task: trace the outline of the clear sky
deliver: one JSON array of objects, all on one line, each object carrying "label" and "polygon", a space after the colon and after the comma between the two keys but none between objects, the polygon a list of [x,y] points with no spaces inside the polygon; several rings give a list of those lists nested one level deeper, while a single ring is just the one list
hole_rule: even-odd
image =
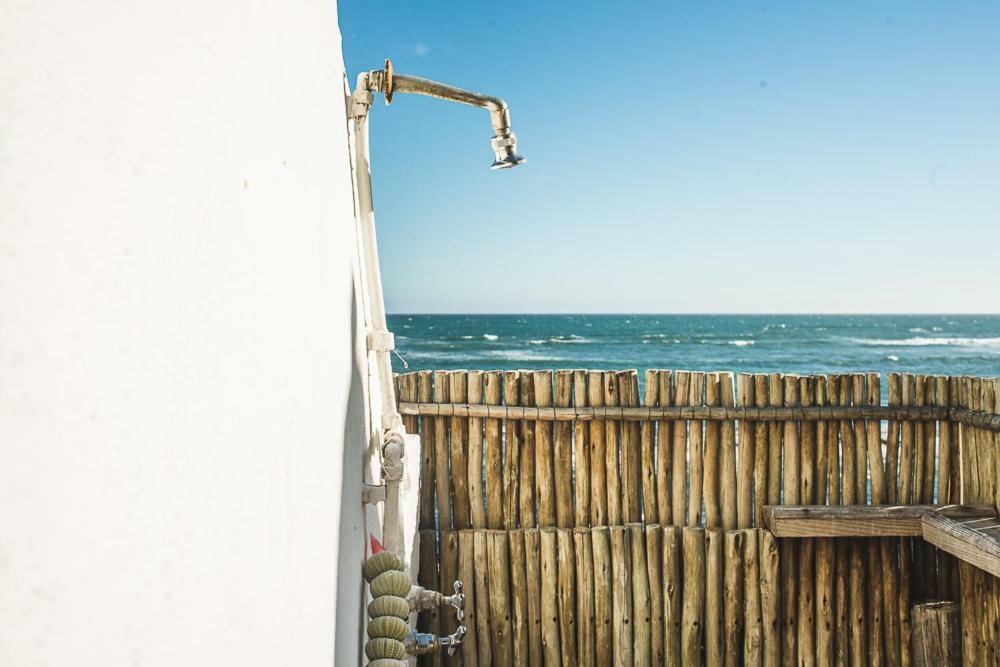
[{"label": "clear sky", "polygon": [[1000,312],[1000,2],[784,2],[778,3],[618,2],[417,2],[340,0],[340,20],[349,79],[391,57],[396,70],[502,96],[509,102],[525,166],[492,173],[488,115],[476,109],[405,95],[373,108],[371,130],[374,191],[385,293],[389,312]]}]

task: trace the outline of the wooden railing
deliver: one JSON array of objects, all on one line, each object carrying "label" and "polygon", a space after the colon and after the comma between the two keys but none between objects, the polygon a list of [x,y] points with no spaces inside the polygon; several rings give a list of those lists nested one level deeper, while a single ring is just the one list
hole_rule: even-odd
[{"label": "wooden railing", "polygon": [[[998,506],[998,454],[995,379],[890,374],[884,403],[878,374],[815,376],[647,371],[641,389],[636,371],[436,371],[399,375],[397,393],[408,432],[420,432],[422,443],[420,502],[421,552],[419,578],[425,586],[446,586],[459,577],[466,583],[469,634],[462,654],[467,664],[837,664],[909,665],[910,609],[915,599],[960,599],[971,590],[991,604],[962,609],[964,649],[991,664],[996,657],[997,581],[912,537],[776,539],[759,525],[764,505],[977,503]],[[421,615],[421,629],[450,632],[456,621],[446,613]]]}]

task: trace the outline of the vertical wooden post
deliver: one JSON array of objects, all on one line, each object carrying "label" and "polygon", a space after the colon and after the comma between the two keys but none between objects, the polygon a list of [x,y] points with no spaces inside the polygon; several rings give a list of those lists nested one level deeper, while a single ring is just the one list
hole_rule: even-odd
[{"label": "vertical wooden post", "polygon": [[633,622],[633,600],[631,580],[632,567],[628,529],[623,526],[611,526],[610,530],[611,538],[611,556],[613,577],[612,588],[613,612],[612,618],[613,630],[613,655],[615,667],[633,667],[634,649],[632,628]]},{"label": "vertical wooden post", "polygon": [[681,665],[682,614],[682,551],[681,528],[675,525],[663,527],[663,558],[664,640],[665,665]]},{"label": "vertical wooden post", "polygon": [[576,667],[579,663],[577,656],[576,605],[576,563],[572,529],[560,529],[556,531],[558,586],[558,610],[561,664],[565,667]]},{"label": "vertical wooden post", "polygon": [[[721,507],[721,525],[724,530],[732,530],[737,528],[738,503],[736,425],[734,421],[726,420],[721,423],[720,430],[720,462],[719,495]],[[720,373],[720,386],[721,404],[726,407],[735,407],[733,376],[730,372]]]},{"label": "vertical wooden post", "polygon": [[513,660],[515,665],[528,664],[529,646],[529,630],[530,622],[527,581],[527,569],[524,530],[513,530],[508,532],[509,540],[510,586],[511,596],[510,610],[511,614],[510,632],[512,640]]},{"label": "vertical wooden post", "polygon": [[[781,422],[771,421],[768,425],[768,463],[767,486],[767,500],[765,504],[772,505],[782,504],[782,436],[783,428]],[[767,406],[782,406],[784,399],[784,377],[778,373],[768,374],[768,387]],[[762,525],[758,514],[758,526]]]},{"label": "vertical wooden post", "polygon": [[758,533],[760,552],[760,592],[762,615],[763,639],[763,664],[767,667],[775,667],[781,663],[782,638],[780,624],[780,612],[779,553],[775,538],[770,531],[762,530]]},{"label": "vertical wooden post", "polygon": [[[607,506],[608,510],[607,519],[609,525],[620,525],[622,521],[622,476],[619,465],[619,434],[621,427],[621,420],[605,420],[605,458],[607,493]],[[604,376],[604,405],[612,407],[619,406],[619,400],[617,373],[608,371]]]},{"label": "vertical wooden post", "polygon": [[[447,530],[453,528],[453,520],[451,500],[451,476],[449,460],[448,432],[449,420],[444,417],[434,417],[434,426],[435,486],[437,505],[438,524],[441,530]],[[449,403],[449,384],[447,371],[433,371],[433,402],[438,403]]]},{"label": "vertical wooden post", "polygon": [[492,650],[494,663],[501,666],[512,666],[513,650],[512,639],[510,632],[510,602],[508,537],[507,533],[501,530],[487,532],[487,546],[489,555],[487,565],[488,586],[490,593],[490,625],[493,643]]},{"label": "vertical wooden post", "polygon": [[[797,665],[810,666],[815,664],[815,577],[814,562],[815,540],[811,539],[798,540],[797,607]],[[800,465],[800,502],[807,504],[815,504],[816,468],[816,422],[805,420],[799,423]],[[811,377],[804,377],[799,379],[800,404],[808,406],[815,405],[815,380]]]},{"label": "vertical wooden post", "polygon": [[835,625],[834,608],[834,542],[832,538],[821,538],[816,541],[815,589],[816,599],[816,663],[818,667],[831,667],[834,663],[834,629]]},{"label": "vertical wooden post", "polygon": [[[454,583],[459,578],[458,545],[457,532],[452,530],[439,531],[440,590],[452,592]],[[444,608],[441,617],[441,629],[443,634],[450,634],[456,630],[459,624],[452,610]]]},{"label": "vertical wooden post", "polygon": [[[672,458],[672,507],[673,525],[678,526],[684,525],[686,517],[687,453],[688,423],[684,420],[677,420],[673,423]],[[689,404],[691,373],[687,371],[677,371],[674,392],[674,406],[682,406]]]},{"label": "vertical wooden post", "polygon": [[[591,526],[591,501],[589,439],[589,423],[584,420],[575,420],[573,428],[573,453],[575,474],[574,515],[574,526]],[[587,406],[587,372],[583,370],[575,370],[573,374],[573,405],[579,408]]]},{"label": "vertical wooden post", "polygon": [[[466,473],[470,503],[470,520],[473,528],[481,529],[486,527],[486,520],[483,483],[483,420],[479,418],[469,418],[467,427],[468,456]],[[468,372],[468,403],[473,404],[481,404],[483,400],[483,372],[478,370]]]},{"label": "vertical wooden post", "polygon": [[528,606],[528,653],[531,665],[543,665],[542,624],[542,580],[540,537],[537,529],[523,530],[525,554]]},{"label": "vertical wooden post", "polygon": [[724,541],[724,572],[723,595],[724,621],[723,641],[724,649],[724,663],[726,667],[739,667],[744,663],[741,661],[744,620],[744,561],[743,556],[746,530],[730,530],[725,532]]},{"label": "vertical wooden post", "polygon": [[[671,523],[673,514],[672,505],[672,476],[678,473],[672,469],[672,450],[674,421],[660,420],[657,427],[656,453],[657,457],[656,471],[657,485],[657,503],[659,520],[664,526]],[[667,370],[659,371],[658,378],[659,389],[658,394],[658,406],[669,406],[673,404],[673,392],[671,371]]]},{"label": "vertical wooden post", "polygon": [[[454,524],[456,529],[467,529],[471,527],[471,511],[468,481],[468,420],[464,417],[451,417],[449,426],[450,434],[449,448],[454,499]],[[449,387],[449,401],[455,403],[468,403],[468,371],[450,371],[448,375]]]},{"label": "vertical wooden post", "polygon": [[590,528],[576,528],[573,533],[576,569],[576,597],[577,655],[580,667],[594,667],[596,663],[595,641],[596,637],[594,587],[594,563]]},{"label": "vertical wooden post", "polygon": [[650,664],[656,666],[665,664],[664,627],[663,546],[663,529],[657,524],[647,524],[645,533],[647,578],[649,586]]},{"label": "vertical wooden post", "polygon": [[[504,500],[503,519],[503,527],[509,530],[521,527],[520,514],[521,492],[520,486],[522,421],[513,419],[505,419],[503,429],[504,450],[503,477],[503,496]],[[504,383],[504,403],[508,406],[515,406],[520,404],[520,391],[521,374],[517,371],[505,371],[503,375]]]},{"label": "vertical wooden post", "polygon": [[[798,562],[799,540],[786,539],[780,543],[781,557],[782,623],[783,647],[782,651],[783,663],[786,667],[796,666],[797,655],[799,590]],[[801,491],[799,435],[797,422],[788,420],[783,423],[782,455],[783,474],[782,495],[784,504],[799,504]],[[784,393],[783,400],[785,406],[797,406],[800,402],[800,377],[788,375],[784,379]]]},{"label": "vertical wooden post", "polygon": [[[608,525],[608,508],[607,503],[608,493],[606,479],[606,424],[602,418],[589,422],[589,434],[591,510],[591,525],[596,526]],[[587,392],[588,404],[592,407],[600,407],[604,405],[604,380],[603,373],[596,371],[588,372]]]},{"label": "vertical wooden post", "polygon": [[[641,498],[642,486],[640,440],[640,424],[633,420],[624,420],[621,424],[621,450],[620,454],[622,486],[622,518],[625,523],[637,522],[641,520]],[[618,373],[620,405],[627,407],[639,407],[639,395],[637,374],[634,369]]]},{"label": "vertical wooden post", "polygon": [[487,530],[476,530],[473,534],[474,564],[474,579],[476,590],[475,610],[478,640],[478,660],[481,665],[489,665],[493,664],[490,610],[490,601],[491,597],[488,582],[488,567],[489,553],[487,543]]},{"label": "vertical wooden post", "polygon": [[760,585],[761,579],[759,541],[760,529],[748,529],[743,531],[745,535],[744,552],[744,621],[743,654],[745,667],[761,667],[763,658],[763,626]]},{"label": "vertical wooden post", "polygon": [[[484,464],[485,469],[486,519],[488,529],[498,529],[502,527],[504,511],[502,452],[503,447],[501,431],[501,419],[487,418],[485,422]],[[502,375],[498,370],[485,373],[484,382],[484,402],[488,405],[497,405],[501,404],[502,388]]]},{"label": "vertical wooden post", "polygon": [[[556,421],[554,425],[554,440],[552,458],[544,469],[548,471],[554,471],[553,491],[552,495],[555,503],[556,525],[562,528],[572,527],[574,518],[573,481],[572,423],[568,421]],[[566,370],[555,371],[555,392],[554,403],[556,407],[569,408],[572,402],[572,371]],[[543,486],[539,477],[539,492]]]},{"label": "vertical wooden post", "polygon": [[[738,424],[738,472],[736,480],[737,496],[737,528],[750,528],[753,524],[754,463],[756,452],[756,445],[754,435],[756,423],[742,419]],[[736,385],[737,400],[736,404],[740,407],[752,407],[754,403],[754,390],[753,375],[741,373],[737,376]]]},{"label": "vertical wooden post", "polygon": [[603,526],[594,528],[591,533],[594,565],[595,633],[596,663],[603,666],[611,664],[613,648],[613,635],[612,620],[614,615],[611,553],[609,528]]},{"label": "vertical wooden post", "polygon": [[631,561],[631,578],[633,642],[633,664],[637,667],[651,667],[652,638],[650,597],[646,543],[642,524],[632,522],[628,527]]},{"label": "vertical wooden post", "polygon": [[[705,528],[719,528],[721,524],[720,503],[720,459],[721,425],[718,420],[707,420],[704,428],[703,469],[703,496],[705,508]],[[706,397],[705,404],[709,406],[716,406],[721,405],[720,387],[720,373],[709,373],[705,375]],[[721,549],[721,536],[719,541]]]},{"label": "vertical wooden post", "polygon": [[683,560],[683,596],[681,654],[681,665],[702,665],[702,653],[701,649],[704,632],[705,604],[705,532],[704,528],[686,527],[682,530]]},{"label": "vertical wooden post", "polygon": [[724,579],[723,532],[716,528],[705,529],[706,568],[704,613],[705,621],[705,663],[707,667],[722,667],[724,663],[724,604],[723,597]]},{"label": "vertical wooden post", "polygon": [[465,596],[465,616],[464,625],[468,628],[462,647],[463,662],[466,667],[478,667],[479,663],[477,605],[479,592],[475,584],[475,569],[474,534],[472,530],[463,530],[458,532],[458,575],[463,583],[463,592]]},{"label": "vertical wooden post", "polygon": [[[648,524],[656,524],[660,522],[658,490],[656,450],[656,421],[650,419],[641,422],[640,430],[641,452],[641,464],[640,471],[642,482],[642,519]],[[658,404],[659,384],[659,370],[646,370],[643,397],[643,407],[654,407]]]},{"label": "vertical wooden post", "polygon": [[[763,507],[769,503],[770,484],[769,477],[769,469],[771,462],[771,446],[769,437],[773,422],[758,421],[754,425],[754,520],[753,525],[759,528],[762,524]],[[754,382],[754,405],[758,407],[766,407],[769,403],[769,393],[768,376],[764,374],[755,374],[753,378]],[[780,465],[780,457],[778,463]]]},{"label": "vertical wooden post", "polygon": [[914,605],[912,613],[913,628],[912,649],[912,664],[916,667],[957,667],[962,664],[962,646],[958,603],[943,601],[934,601]]},{"label": "vertical wooden post", "polygon": [[[553,433],[554,425],[552,421],[538,420],[535,426],[535,454],[534,461],[535,491],[537,507],[537,520],[539,528],[556,526],[554,467],[553,454],[554,454]],[[539,407],[553,407],[553,375],[551,371],[535,371],[533,375],[535,404]],[[527,478],[522,472],[522,480]]]},{"label": "vertical wooden post", "polygon": [[[437,555],[436,539],[437,535],[435,530],[429,529],[419,531],[420,545],[420,559],[418,577],[418,584],[430,590],[440,590],[439,583],[438,567],[439,563]],[[439,611],[437,608],[419,612],[416,626],[422,631],[440,636],[441,630]],[[430,657],[429,664],[438,665],[442,664],[441,655]]]},{"label": "vertical wooden post", "polygon": [[[703,503],[703,480],[704,474],[703,425],[701,420],[695,419],[689,422],[688,454],[689,472],[689,493],[687,513],[687,526],[701,526]],[[688,404],[700,406],[704,404],[705,373],[692,373]]]}]

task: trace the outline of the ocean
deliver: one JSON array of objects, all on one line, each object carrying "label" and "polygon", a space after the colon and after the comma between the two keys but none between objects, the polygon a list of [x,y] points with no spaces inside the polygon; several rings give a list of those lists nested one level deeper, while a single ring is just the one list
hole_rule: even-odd
[{"label": "ocean", "polygon": [[639,369],[654,368],[712,371],[780,372],[800,374],[878,371],[884,377],[892,371],[926,374],[1000,376],[1000,315],[479,315],[399,314],[388,317],[399,355],[393,362],[395,371],[474,369],[492,370],[576,368],[597,369]]}]

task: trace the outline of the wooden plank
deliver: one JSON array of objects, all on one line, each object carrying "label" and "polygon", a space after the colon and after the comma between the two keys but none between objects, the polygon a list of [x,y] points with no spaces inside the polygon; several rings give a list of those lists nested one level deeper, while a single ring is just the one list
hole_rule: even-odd
[{"label": "wooden plank", "polygon": [[614,615],[611,553],[610,532],[607,527],[596,527],[591,531],[594,569],[595,630],[596,664],[604,666],[611,664],[613,652],[613,635],[612,620]]},{"label": "wooden plank", "polygon": [[696,527],[685,527],[682,531],[683,567],[683,601],[681,639],[681,662],[676,664],[697,665],[702,664],[702,646],[705,611],[705,529]]},{"label": "wooden plank", "polygon": [[922,534],[921,518],[929,512],[943,517],[956,519],[987,518],[996,516],[996,510],[989,505],[922,505],[870,506],[780,505],[764,507],[765,524],[776,537],[859,537],[918,536]]},{"label": "wooden plank", "polygon": [[[419,531],[420,545],[419,549],[420,557],[418,576],[418,583],[429,590],[441,590],[439,586],[438,560],[435,531],[429,529]],[[417,626],[420,631],[440,635],[441,631],[440,612],[438,608],[421,611],[418,616]],[[423,664],[438,665],[442,664],[442,658],[439,654],[434,656],[428,656],[424,659]]]},{"label": "wooden plank", "polygon": [[[754,425],[754,469],[753,482],[754,508],[753,513],[755,526],[761,526],[763,508],[769,501],[769,471],[771,451],[769,436],[770,430],[768,423],[758,420]],[[768,406],[769,397],[768,377],[765,373],[753,375],[754,385],[753,397],[755,406],[759,408]],[[781,502],[779,497],[774,503]]]},{"label": "wooden plank", "polygon": [[[573,452],[575,477],[574,510],[574,526],[589,526],[591,518],[590,456],[589,451],[589,423],[582,420],[576,420],[573,427]],[[587,372],[583,370],[575,370],[573,374],[573,405],[582,407],[587,405]]]},{"label": "wooden plank", "polygon": [[[796,618],[797,624],[797,665],[810,666],[815,664],[815,562],[814,558],[815,540],[803,540],[798,543],[797,602]],[[815,503],[817,466],[816,461],[816,422],[803,421],[799,423],[800,502]],[[809,406],[815,404],[815,380],[811,377],[804,377],[799,380],[800,404]]]},{"label": "wooden plank", "polygon": [[[771,421],[768,425],[768,463],[766,504],[780,505],[782,501],[781,491],[782,487],[782,438],[783,428],[781,423]],[[784,397],[784,377],[778,373],[768,374],[768,393],[767,400],[769,406],[782,406]]]},{"label": "wooden plank", "polygon": [[[605,453],[606,443],[606,424],[602,419],[589,424],[589,450],[591,505],[591,526],[607,525],[607,494]],[[596,371],[588,371],[587,392],[588,406],[593,407],[600,407],[604,406],[603,373]]]},{"label": "wooden plank", "polygon": [[898,612],[899,591],[898,570],[898,541],[888,538],[883,538],[878,541],[880,553],[881,574],[884,588],[883,602],[884,606],[883,615],[885,631],[885,663],[890,666],[900,665],[903,658],[901,652],[908,648],[900,644],[900,620]]},{"label": "wooden plank", "polygon": [[591,532],[590,528],[576,528],[573,532],[573,544],[575,553],[576,573],[576,626],[577,630],[576,643],[577,656],[581,667],[593,667],[597,664],[595,644],[596,632],[595,624],[594,575],[594,565]]},{"label": "wooden plank", "polygon": [[[537,455],[536,434],[536,421],[527,419],[508,419],[507,427],[515,429],[517,452],[517,472],[516,527],[529,528],[538,525],[535,512],[536,506],[536,459]],[[517,385],[517,402],[527,409],[536,406],[535,389],[535,372],[523,369],[519,374]]]},{"label": "wooden plank", "polygon": [[[796,540],[785,540],[779,545],[781,553],[780,569],[782,606],[782,664],[788,667],[794,667],[797,663],[799,590],[798,555],[800,543]],[[782,447],[782,502],[787,505],[794,505],[800,503],[801,487],[801,478],[799,436],[799,425],[796,421],[783,422]],[[784,379],[784,389],[783,400],[785,406],[797,406],[800,402],[800,377],[787,374]]]},{"label": "wooden plank", "polygon": [[[573,454],[572,423],[563,421],[555,422],[554,428],[552,460],[546,470],[554,473],[554,497],[556,517],[556,525],[562,528],[572,527],[574,520],[573,481]],[[572,400],[572,371],[566,370],[555,371],[554,402],[556,407],[570,408]],[[542,486],[540,480],[539,491]]]},{"label": "wooden plank", "polygon": [[[673,516],[672,503],[672,475],[676,474],[672,468],[672,447],[674,422],[662,419],[658,422],[656,437],[656,452],[657,504],[659,521],[664,525],[670,524]],[[657,400],[659,406],[671,406],[673,402],[672,374],[668,369],[658,372],[658,381],[659,387]]]},{"label": "wooden plank", "polygon": [[[459,579],[458,542],[457,531],[443,530],[438,533],[439,540],[440,578],[440,590],[449,592],[453,592],[454,582]],[[445,612],[441,616],[441,630],[443,634],[451,634],[456,630],[459,624],[455,614],[445,608]]]},{"label": "wooden plank", "polygon": [[[726,420],[721,423],[720,430],[719,495],[721,507],[721,525],[724,530],[732,530],[737,528],[738,520],[737,452],[736,433],[736,425],[734,421]],[[725,407],[734,407],[735,403],[733,374],[728,373],[720,373],[720,390],[721,404]]]},{"label": "wooden plank", "polygon": [[834,638],[835,620],[834,597],[834,541],[830,538],[821,538],[816,541],[815,554],[816,633],[816,666],[821,667],[829,667],[834,664]]},{"label": "wooden plank", "polygon": [[968,563],[996,577],[1000,577],[1000,522],[996,518],[988,519],[977,519],[967,518],[962,520],[937,513],[922,516],[922,535],[924,540]]}]

